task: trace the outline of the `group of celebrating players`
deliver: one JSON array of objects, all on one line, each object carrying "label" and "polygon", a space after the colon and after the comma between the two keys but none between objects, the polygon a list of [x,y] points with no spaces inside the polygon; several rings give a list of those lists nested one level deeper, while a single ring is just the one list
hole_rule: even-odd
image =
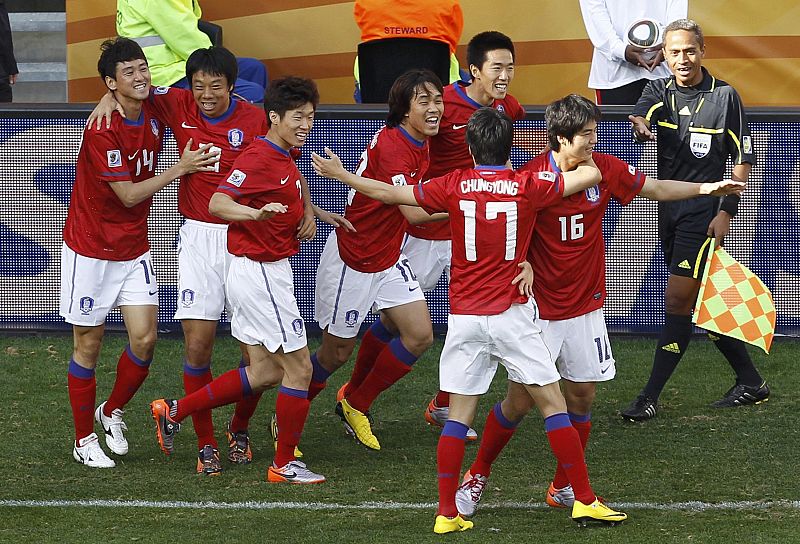
[{"label": "group of celebrating players", "polygon": [[[589,437],[596,383],[614,378],[615,368],[602,309],[605,296],[605,252],[600,221],[612,196],[624,205],[637,196],[666,201],[741,193],[744,183],[655,180],[613,156],[594,152],[600,111],[592,101],[574,94],[551,103],[546,110],[548,149],[516,171],[509,166],[514,122],[526,112],[507,91],[514,74],[514,45],[506,35],[489,30],[473,37],[466,52],[471,79],[444,86],[432,72],[414,69],[397,78],[390,92],[388,119],[363,152],[357,171],[350,174],[331,150],[311,155],[315,172],[350,185],[344,218],[316,207],[296,163],[312,127],[319,96],[315,82],[294,76],[273,81],[266,92],[263,110],[231,96],[237,61],[225,48],[199,49],[188,58],[186,71],[192,89],[151,88],[146,59],[135,42],[120,37],[103,43],[98,69],[109,90],[96,109],[84,133],[62,248],[61,315],[74,327],[75,349],[69,364],[68,383],[75,428],[74,459],[92,468],[114,467],[93,430],[96,419],[113,454],[128,453],[123,410],[145,379],[154,353],[158,291],[147,240],[147,219],[153,194],[180,176],[179,211],[186,219],[180,230],[178,311],[185,337],[184,398],[155,400],[150,405],[161,450],[170,455],[182,421],[191,415],[198,446],[197,473],[215,475],[223,471],[210,410],[235,402],[237,406],[227,428],[228,460],[236,465],[252,462],[248,425],[264,389],[278,387],[272,426],[276,454],[265,476],[270,483],[316,484],[326,480],[303,463],[298,447],[312,400],[325,388],[328,377],[351,358],[360,327],[371,310],[380,316],[363,334],[349,381],[338,391],[336,410],[349,434],[369,449],[380,450],[369,410],[377,397],[408,373],[434,340],[425,296],[444,272],[450,281],[448,330],[439,366],[440,392],[429,402],[424,418],[442,428],[437,451],[439,500],[434,533],[468,530],[497,457],[534,404],[541,413],[557,467],[545,501],[554,508],[570,508],[573,520],[619,523],[628,517],[600,501],[590,486],[584,454]],[[308,353],[305,324],[298,310],[289,258],[316,233],[315,217],[337,226],[326,241],[317,272],[314,316],[324,333],[316,353]],[[120,357],[111,396],[95,409],[95,370],[108,311],[121,309],[130,342]],[[471,427],[480,395],[488,390],[499,361],[508,371],[508,395],[488,413],[476,459],[462,477],[465,440],[478,438]],[[217,322],[224,308],[231,314],[231,332],[243,347],[240,366],[214,377],[210,367]],[[179,161],[157,176],[154,168],[165,126],[170,126],[182,154]]]}]

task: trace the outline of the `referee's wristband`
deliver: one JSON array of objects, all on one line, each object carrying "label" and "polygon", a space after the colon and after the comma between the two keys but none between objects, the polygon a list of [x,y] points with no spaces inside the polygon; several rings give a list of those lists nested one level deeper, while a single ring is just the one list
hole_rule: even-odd
[{"label": "referee's wristband", "polygon": [[740,196],[736,195],[726,195],[722,200],[720,207],[720,211],[724,211],[730,215],[731,217],[735,217],[737,213],[740,200]]}]

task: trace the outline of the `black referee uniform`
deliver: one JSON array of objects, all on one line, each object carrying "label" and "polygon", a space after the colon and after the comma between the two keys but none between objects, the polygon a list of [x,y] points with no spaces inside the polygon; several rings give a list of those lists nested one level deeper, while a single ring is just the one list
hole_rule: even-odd
[{"label": "black referee uniform", "polygon": [[[702,67],[703,80],[695,87],[678,87],[674,77],[649,82],[634,109],[633,115],[643,117],[658,128],[658,178],[698,182],[723,180],[727,158],[731,157],[734,164],[748,163],[754,165],[756,161],[751,136],[740,98],[733,87],[710,74]],[[676,275],[701,279],[709,244],[707,236],[708,226],[721,208],[733,216],[737,213],[739,197],[732,195],[721,198],[706,196],[680,201],[659,202],[658,226],[660,239],[670,273]]]}]

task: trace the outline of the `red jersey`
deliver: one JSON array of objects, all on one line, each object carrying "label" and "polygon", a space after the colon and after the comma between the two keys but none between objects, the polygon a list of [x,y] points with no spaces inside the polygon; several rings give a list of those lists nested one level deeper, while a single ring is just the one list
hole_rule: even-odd
[{"label": "red jersey", "polygon": [[85,128],[76,166],[76,176],[67,217],[63,232],[64,241],[72,250],[81,255],[101,260],[122,261],[135,259],[149,250],[147,221],[152,201],[151,197],[130,208],[126,208],[109,184],[116,182],[139,182],[154,177],[156,158],[161,146],[162,126],[151,114],[145,104],[137,121],[125,120],[115,112],[112,116],[111,128]]},{"label": "red jersey", "polygon": [[227,223],[221,219],[210,214],[208,210],[209,201],[222,180],[230,173],[234,161],[257,136],[266,134],[268,128],[264,109],[232,99],[229,109],[222,115],[216,118],[210,118],[201,112],[190,90],[165,87],[160,87],[151,91],[149,102],[155,115],[171,128],[176,140],[179,152],[183,151],[189,139],[193,140],[192,149],[208,143],[220,150],[220,159],[213,171],[200,171],[182,176],[178,193],[178,205],[180,213],[189,219],[213,223]]},{"label": "red jersey", "polygon": [[[593,159],[602,175],[601,183],[584,191],[568,196],[555,205],[540,211],[528,254],[534,273],[534,294],[543,320],[562,320],[586,314],[602,307],[606,296],[605,275],[605,248],[602,230],[602,220],[610,200],[613,196],[623,205],[627,205],[641,190],[646,178],[645,174],[613,156],[601,153],[593,153]],[[548,151],[526,163],[520,170],[561,172],[552,157],[552,152]]]},{"label": "red jersey", "polygon": [[[474,163],[465,140],[465,131],[468,120],[475,111],[483,106],[469,97],[465,91],[469,85],[462,82],[456,82],[445,87],[443,95],[444,111],[438,134],[430,138],[430,152],[431,160],[429,170],[424,174],[424,179],[442,176],[455,170],[472,168]],[[418,238],[433,240],[450,240],[450,226],[448,220],[409,226],[408,233]],[[514,121],[523,119],[525,115],[524,109],[514,97],[507,94],[503,100],[495,100],[491,106],[505,113]]]},{"label": "red jersey", "polygon": [[455,314],[480,315],[498,315],[514,304],[528,301],[511,282],[519,272],[518,264],[525,260],[538,209],[560,201],[563,194],[563,177],[551,172],[515,172],[504,167],[477,167],[456,171],[415,186],[415,196],[420,206],[430,213],[445,211],[449,213],[453,233],[450,290],[450,313]]},{"label": "red jersey", "polygon": [[299,242],[296,237],[296,231],[305,211],[301,195],[300,173],[288,152],[264,138],[259,137],[235,159],[232,172],[219,186],[216,191],[227,195],[240,204],[259,209],[270,202],[277,202],[288,206],[286,213],[275,214],[272,218],[262,221],[234,221],[229,224],[227,237],[228,252],[238,256],[245,256],[257,262],[274,262],[291,256],[299,252]]},{"label": "red jersey", "polygon": [[[349,232],[342,228],[337,228],[337,239],[340,256],[348,266],[358,271],[368,273],[380,272],[394,265],[399,258],[404,234],[408,224],[398,207],[381,203],[351,189],[349,193],[345,216],[353,225],[358,232]],[[429,149],[427,141],[418,141],[411,136],[400,126],[392,128],[384,127],[375,134],[369,146],[363,153],[356,174],[394,185],[416,184],[421,180],[423,172],[428,168],[428,157]]]}]

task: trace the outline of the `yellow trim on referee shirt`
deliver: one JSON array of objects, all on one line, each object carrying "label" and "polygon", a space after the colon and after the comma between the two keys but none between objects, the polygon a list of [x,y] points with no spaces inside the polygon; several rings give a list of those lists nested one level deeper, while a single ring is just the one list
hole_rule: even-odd
[{"label": "yellow trim on referee shirt", "polygon": [[704,258],[703,255],[705,249],[708,245],[714,238],[708,237],[701,247],[698,253],[695,264],[693,274],[693,278],[696,279],[698,278],[699,270]]},{"label": "yellow trim on referee shirt", "polygon": [[656,110],[664,105],[663,101],[655,104],[649,109],[645,117],[646,120],[650,122],[652,115]]},{"label": "yellow trim on referee shirt", "polygon": [[689,132],[694,132],[712,134],[721,134],[725,132],[725,128],[715,129],[711,128],[695,127],[689,127]]},{"label": "yellow trim on referee shirt", "polygon": [[734,162],[734,164],[740,164],[742,161],[742,154],[741,145],[739,140],[735,133],[730,129],[726,130],[733,140],[737,148],[738,153],[737,158]]},{"label": "yellow trim on referee shirt", "polygon": [[698,104],[697,109],[696,107],[695,113],[698,113],[700,110],[704,102],[705,98],[706,97],[702,97]]},{"label": "yellow trim on referee shirt", "polygon": [[677,130],[678,129],[678,125],[670,123],[666,121],[658,121],[658,126],[661,126]]}]

